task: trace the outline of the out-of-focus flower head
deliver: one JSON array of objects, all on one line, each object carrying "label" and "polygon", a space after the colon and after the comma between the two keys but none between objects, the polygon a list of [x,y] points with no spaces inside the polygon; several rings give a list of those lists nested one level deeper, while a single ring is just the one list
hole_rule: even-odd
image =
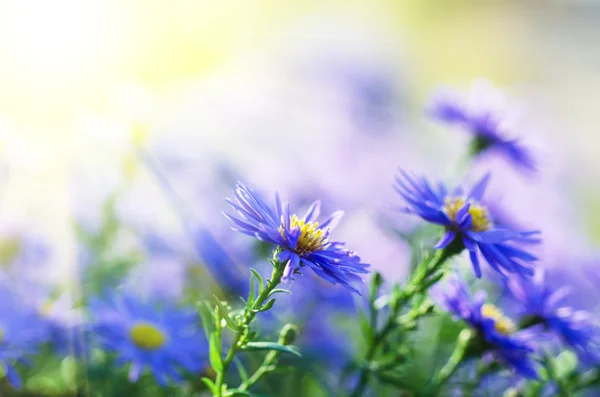
[{"label": "out-of-focus flower head", "polygon": [[543,323],[547,329],[561,338],[564,343],[572,348],[584,362],[592,362],[596,363],[600,361],[600,328],[593,321],[589,313],[582,310],[577,311],[565,305],[564,301],[570,291],[568,287],[554,288],[547,282],[545,271],[539,270],[530,280],[521,280],[511,279],[506,282],[511,293],[524,308],[527,321],[532,324]]},{"label": "out-of-focus flower head", "polygon": [[161,235],[150,232],[141,237],[144,254],[143,260],[132,267],[129,272],[123,286],[129,291],[134,291],[139,296],[146,296],[174,302],[181,298],[186,284],[186,273],[187,267],[185,247],[180,243],[187,237],[180,234],[168,233]]},{"label": "out-of-focus flower head", "polygon": [[538,231],[515,232],[511,230],[495,227],[487,208],[480,203],[491,175],[486,173],[466,195],[460,186],[450,193],[445,185],[441,182],[435,188],[424,178],[416,178],[401,170],[394,186],[396,190],[409,206],[399,208],[404,212],[417,215],[427,221],[444,227],[446,232],[434,248],[461,251],[465,248],[469,251],[470,257],[476,276],[481,277],[479,254],[483,257],[491,267],[501,275],[516,273],[523,277],[532,276],[531,262],[538,260],[535,256],[515,245],[521,243],[538,243]]},{"label": "out-of-focus flower head", "polygon": [[510,118],[508,114],[504,96],[488,80],[478,79],[473,82],[471,90],[468,96],[448,89],[441,89],[433,96],[427,112],[435,119],[448,125],[457,125],[473,134],[472,149],[474,155],[493,150],[506,157],[515,164],[529,170],[534,170],[536,165],[529,151],[522,145],[518,139],[508,137],[510,128],[509,124]]},{"label": "out-of-focus flower head", "polygon": [[34,306],[36,309],[46,321],[49,329],[49,339],[57,353],[61,356],[65,356],[69,355],[78,358],[88,358],[90,351],[90,334],[89,325],[86,321],[82,309],[75,307],[75,302],[72,294],[65,292],[56,297],[49,297],[48,294],[41,294],[34,299]]},{"label": "out-of-focus flower head", "polygon": [[144,370],[148,368],[150,372],[161,385],[167,384],[169,380],[182,381],[181,369],[195,373],[203,369],[205,362],[204,355],[207,349],[206,343],[198,326],[194,312],[167,308],[158,308],[153,304],[140,301],[132,296],[114,295],[107,300],[94,302],[90,306],[92,314],[95,320],[93,329],[101,345],[105,350],[115,352],[118,356],[117,363],[121,365],[130,364],[129,380],[133,382],[137,381]]},{"label": "out-of-focus flower head", "polygon": [[34,308],[24,304],[22,299],[18,296],[4,284],[0,284],[0,299],[2,303],[2,310],[0,310],[0,376],[6,376],[10,383],[17,388],[21,386],[21,380],[15,369],[15,364],[21,363],[26,361],[28,356],[33,355],[38,352],[40,345],[48,340],[49,336],[49,330],[48,325],[41,315],[34,310]]},{"label": "out-of-focus flower head", "polygon": [[336,227],[343,214],[343,211],[337,211],[321,223],[316,221],[320,213],[320,202],[316,201],[310,206],[303,219],[291,214],[288,202],[281,202],[277,193],[275,210],[264,201],[258,194],[239,182],[236,189],[236,203],[228,199],[228,202],[236,211],[242,219],[225,214],[226,217],[236,224],[239,228],[234,230],[257,238],[263,241],[275,244],[279,247],[278,260],[286,263],[283,280],[285,281],[302,266],[310,267],[317,275],[334,284],[338,283],[353,292],[360,293],[351,283],[363,281],[360,275],[368,273],[367,264],[361,263],[360,258],[356,253],[345,248],[344,243],[329,240],[330,231]]},{"label": "out-of-focus flower head", "polygon": [[441,295],[441,303],[453,315],[466,323],[476,331],[476,339],[485,351],[491,352],[495,358],[504,362],[516,370],[519,374],[528,378],[536,378],[537,374],[535,362],[533,356],[535,350],[528,335],[524,333],[517,333],[514,323],[509,319],[493,304],[486,303],[487,295],[484,291],[479,291],[475,296],[471,296],[465,283],[456,278],[449,282],[447,288]]}]

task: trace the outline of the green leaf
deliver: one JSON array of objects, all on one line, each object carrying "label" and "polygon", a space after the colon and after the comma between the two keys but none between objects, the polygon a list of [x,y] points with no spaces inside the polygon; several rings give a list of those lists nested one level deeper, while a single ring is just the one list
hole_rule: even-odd
[{"label": "green leaf", "polygon": [[252,351],[265,350],[275,350],[295,355],[301,357],[299,350],[295,346],[291,345],[287,346],[283,345],[273,342],[260,341],[258,342],[247,342],[243,349]]},{"label": "green leaf", "polygon": [[204,377],[200,379],[204,382],[214,395],[217,395],[218,390],[216,385],[215,384],[210,378]]},{"label": "green leaf", "polygon": [[233,390],[229,390],[222,395],[227,397],[230,396],[251,396],[251,394],[249,392],[236,389],[231,389]]},{"label": "green leaf", "polygon": [[229,315],[228,311],[223,305],[219,299],[219,298],[213,295],[215,299],[221,315],[226,322],[230,329],[237,332],[239,329],[238,325],[233,321]]},{"label": "green leaf", "polygon": [[264,284],[263,283],[262,277],[260,275],[255,269],[251,268],[250,269],[251,273],[255,276],[259,284],[259,294],[262,293]]},{"label": "green leaf", "polygon": [[576,355],[570,351],[563,351],[559,356],[554,359],[554,363],[555,373],[557,379],[561,379],[567,377],[577,369],[578,364],[578,360]]},{"label": "green leaf", "polygon": [[234,357],[233,361],[238,371],[238,373],[242,381],[245,382],[249,379],[248,374],[243,364],[239,358],[238,357]]},{"label": "green leaf", "polygon": [[197,304],[197,309],[201,319],[203,330],[208,340],[213,329],[212,325],[214,324],[212,320],[212,315],[213,317],[212,311],[208,302],[206,301],[199,301]]},{"label": "green leaf", "polygon": [[250,288],[248,297],[247,302],[247,307],[250,308],[251,308],[255,300],[255,279],[253,275],[254,274],[251,274],[250,279]]},{"label": "green leaf", "polygon": [[270,310],[273,306],[276,300],[274,299],[272,299],[268,301],[261,307],[256,311],[263,312]]},{"label": "green leaf", "polygon": [[220,372],[223,370],[223,366],[221,354],[221,350],[220,341],[217,340],[217,333],[211,333],[209,340],[209,357],[211,365],[216,372]]},{"label": "green leaf", "polygon": [[282,293],[291,294],[291,291],[284,289],[274,289],[268,294],[267,298],[268,298],[277,293]]}]

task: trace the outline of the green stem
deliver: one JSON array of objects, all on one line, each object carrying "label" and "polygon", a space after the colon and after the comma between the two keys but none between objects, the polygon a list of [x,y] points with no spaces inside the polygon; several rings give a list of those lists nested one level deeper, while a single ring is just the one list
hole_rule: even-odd
[{"label": "green stem", "polygon": [[[271,350],[265,357],[262,363],[258,369],[245,381],[237,389],[244,392],[258,382],[262,376],[275,370],[281,351],[275,350]],[[293,342],[297,334],[297,329],[287,324],[280,333],[278,343],[282,345],[288,345]]]},{"label": "green stem", "polygon": [[[444,250],[433,257],[431,261],[426,264],[424,270],[419,270],[412,281],[403,289],[398,297],[396,302],[392,305],[392,311],[383,327],[371,340],[364,359],[365,366],[361,369],[358,382],[354,389],[349,395],[349,397],[358,397],[363,394],[367,386],[371,372],[371,364],[380,345],[385,341],[387,337],[394,329],[397,323],[397,318],[403,306],[417,294],[425,291],[433,285],[432,280],[435,274],[446,260],[455,253]],[[415,319],[420,316],[414,316]]]},{"label": "green stem", "polygon": [[596,369],[591,369],[584,373],[579,376],[576,384],[574,387],[574,391],[580,391],[588,387],[593,385],[597,385],[600,381],[600,370]]},{"label": "green stem", "polygon": [[222,397],[222,391],[225,375],[239,349],[243,347],[246,342],[249,327],[255,317],[258,310],[265,302],[273,290],[280,284],[283,274],[284,264],[276,261],[272,273],[271,278],[268,282],[266,287],[262,290],[250,308],[246,309],[238,325],[239,329],[236,333],[233,341],[223,362],[222,370],[217,372],[215,383],[217,390],[217,397]]},{"label": "green stem", "polygon": [[446,363],[434,378],[433,377],[432,383],[436,391],[438,391],[456,371],[460,366],[463,361],[467,348],[473,336],[473,331],[465,328],[459,335],[455,349],[451,356]]}]

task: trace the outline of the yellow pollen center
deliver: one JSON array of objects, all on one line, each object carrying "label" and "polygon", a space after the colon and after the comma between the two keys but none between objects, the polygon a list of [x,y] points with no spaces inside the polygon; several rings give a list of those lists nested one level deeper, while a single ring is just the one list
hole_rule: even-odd
[{"label": "yellow pollen center", "polygon": [[164,332],[152,324],[144,322],[139,322],[130,329],[129,333],[132,340],[136,346],[146,350],[154,350],[163,346],[166,342],[166,336]]},{"label": "yellow pollen center", "polygon": [[481,313],[483,317],[494,320],[495,322],[495,327],[496,331],[507,336],[515,331],[515,326],[513,322],[503,314],[499,308],[492,304],[484,304],[481,308]]},{"label": "yellow pollen center", "polygon": [[0,241],[0,265],[8,265],[14,261],[22,251],[21,243],[19,239],[15,238],[6,238],[1,240]]},{"label": "yellow pollen center", "polygon": [[[290,227],[291,229],[300,228],[300,236],[295,250],[300,254],[305,254],[326,248],[329,244],[327,238],[327,234],[325,230],[319,228],[319,222],[307,222],[298,218],[295,214],[291,217]],[[280,229],[281,234],[284,235],[283,225]]]},{"label": "yellow pollen center", "polygon": [[[491,226],[491,222],[488,215],[487,209],[479,204],[471,203],[469,210],[469,214],[471,215],[472,223],[471,227],[473,231],[479,232],[488,230]],[[454,222],[456,222],[456,216],[458,212],[465,204],[465,199],[461,197],[448,197],[445,201],[444,210],[449,217]]]}]

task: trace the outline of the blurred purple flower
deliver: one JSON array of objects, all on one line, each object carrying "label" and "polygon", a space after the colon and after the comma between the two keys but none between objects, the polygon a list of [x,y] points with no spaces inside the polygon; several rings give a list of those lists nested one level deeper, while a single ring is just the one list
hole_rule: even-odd
[{"label": "blurred purple flower", "polygon": [[565,305],[564,301],[570,290],[566,285],[556,289],[548,283],[544,271],[538,270],[534,276],[528,280],[511,279],[507,281],[507,286],[518,303],[524,307],[527,320],[533,324],[542,323],[552,332],[562,339],[564,343],[572,348],[583,361],[595,363],[600,362],[600,328],[594,322],[588,312],[581,310],[577,311]]},{"label": "blurred purple flower", "polygon": [[15,369],[15,364],[26,362],[28,356],[36,354],[39,349],[41,344],[49,340],[49,329],[48,324],[43,317],[30,306],[23,303],[23,300],[3,283],[0,283],[0,300],[2,303],[2,308],[0,311],[0,366],[11,384],[15,387],[21,387],[21,380]]},{"label": "blurred purple flower", "polygon": [[511,366],[521,375],[528,378],[537,378],[536,366],[533,357],[535,350],[526,333],[515,333],[516,328],[510,319],[505,317],[497,307],[486,302],[487,295],[484,291],[480,291],[472,298],[464,281],[455,278],[449,284],[446,291],[441,294],[441,304],[457,318],[465,322],[477,332],[476,336],[484,345],[485,351],[491,352],[495,357]]},{"label": "blurred purple flower", "polygon": [[180,368],[195,373],[203,369],[205,362],[206,343],[198,326],[196,316],[193,311],[186,311],[165,307],[159,308],[150,303],[141,301],[131,296],[114,296],[104,301],[95,301],[90,306],[94,321],[93,330],[102,348],[118,353],[117,363],[121,365],[130,364],[129,380],[133,382],[137,381],[146,367],[161,385],[165,385],[172,379],[176,381],[182,381]]},{"label": "blurred purple flower", "polygon": [[490,150],[495,151],[505,156],[515,164],[529,170],[534,170],[536,165],[529,151],[521,145],[518,139],[507,138],[507,114],[502,94],[495,89],[491,83],[480,78],[473,83],[470,94],[467,98],[462,94],[446,89],[439,90],[432,99],[428,109],[430,116],[439,121],[451,125],[457,125],[473,134],[472,148],[474,155]]}]

